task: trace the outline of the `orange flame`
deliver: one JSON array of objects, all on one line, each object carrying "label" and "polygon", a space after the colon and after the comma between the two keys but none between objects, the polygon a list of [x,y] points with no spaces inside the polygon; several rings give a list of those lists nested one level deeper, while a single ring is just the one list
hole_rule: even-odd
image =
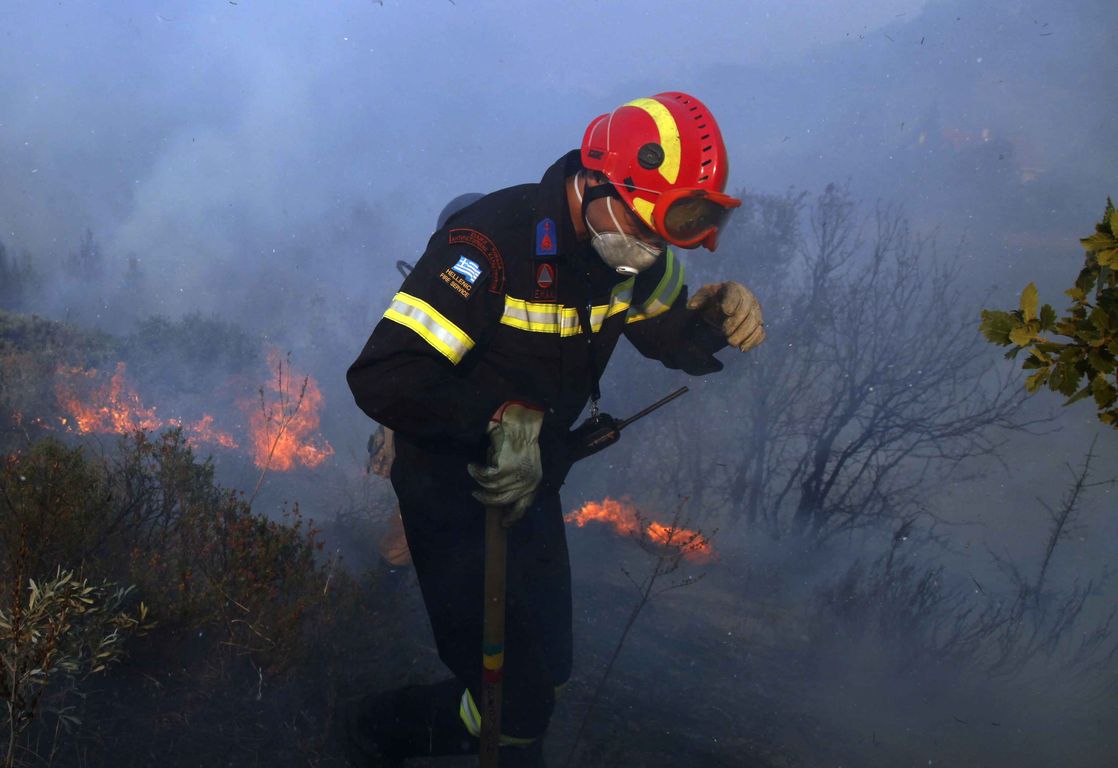
[{"label": "orange flame", "polygon": [[123,433],[139,430],[151,431],[159,428],[164,424],[155,415],[155,408],[145,408],[140,397],[125,379],[125,364],[119,361],[109,382],[97,384],[98,374],[97,369],[60,368],[56,380],[56,395],[59,402],[70,415],[61,422],[69,428],[72,421],[78,432]]},{"label": "orange flame", "polygon": [[145,407],[141,398],[125,377],[126,364],[118,361],[114,373],[108,382],[98,382],[99,376],[97,369],[84,369],[76,367],[62,367],[57,370],[55,390],[57,399],[68,415],[59,419],[64,427],[80,433],[126,433],[138,430],[153,431],[166,427],[181,427],[187,435],[187,443],[213,443],[229,449],[238,446],[232,436],[213,427],[213,416],[205,415],[196,423],[183,427],[179,420],[157,418],[155,407]]},{"label": "orange flame", "polygon": [[[318,433],[323,396],[315,380],[294,370],[273,350],[268,355],[268,363],[277,374],[260,392],[260,398],[245,397],[238,403],[247,414],[249,423],[249,450],[257,467],[286,472],[298,465],[315,469],[335,452]],[[66,414],[60,421],[65,428],[82,433],[125,433],[138,430],[155,431],[165,427],[176,427],[183,430],[189,443],[208,443],[231,449],[239,448],[232,434],[216,428],[214,416],[207,414],[195,422],[184,425],[180,419],[159,419],[155,407],[145,407],[142,399],[125,377],[126,365],[119,361],[110,381],[104,382],[96,369],[65,367],[57,369],[56,395]]]},{"label": "orange flame", "polygon": [[268,353],[268,366],[277,373],[260,392],[259,399],[246,398],[240,401],[240,407],[248,413],[251,449],[256,467],[287,471],[299,464],[314,469],[335,452],[317,432],[320,421],[319,412],[323,403],[323,397],[315,380],[308,375],[300,374],[281,358],[277,349]]},{"label": "orange flame", "polygon": [[191,440],[196,439],[200,442],[216,444],[227,449],[233,449],[238,447],[236,440],[229,434],[213,427],[214,417],[205,413],[200,420],[186,428]]},{"label": "orange flame", "polygon": [[642,536],[662,547],[679,550],[686,559],[698,564],[708,563],[716,557],[710,542],[699,532],[684,528],[677,528],[654,521],[644,525],[639,511],[629,502],[606,498],[600,502],[590,501],[564,517],[564,521],[583,527],[590,522],[602,523],[612,528],[616,534],[638,537]]}]

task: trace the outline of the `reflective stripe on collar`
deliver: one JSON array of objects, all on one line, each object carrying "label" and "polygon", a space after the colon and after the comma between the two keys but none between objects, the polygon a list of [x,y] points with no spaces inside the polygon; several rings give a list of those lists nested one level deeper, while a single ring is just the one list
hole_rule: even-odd
[{"label": "reflective stripe on collar", "polygon": [[669,310],[671,306],[679,296],[684,284],[684,271],[683,264],[675,256],[673,249],[668,248],[666,252],[666,259],[664,275],[648,299],[641,304],[630,308],[625,319],[627,323],[637,322],[655,317]]}]

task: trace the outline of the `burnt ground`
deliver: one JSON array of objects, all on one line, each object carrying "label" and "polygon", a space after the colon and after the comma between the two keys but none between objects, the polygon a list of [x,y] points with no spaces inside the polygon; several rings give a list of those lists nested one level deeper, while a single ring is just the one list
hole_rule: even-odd
[{"label": "burnt ground", "polygon": [[[706,573],[707,579],[655,596],[642,610],[587,722],[575,757],[568,762],[573,743],[598,683],[640,594],[621,570],[624,566],[637,580],[653,563],[633,542],[590,529],[569,531],[574,573],[575,631],[575,671],[552,721],[546,745],[547,762],[554,768],[568,765],[595,768],[666,768],[670,766],[709,766],[713,768],[796,768],[821,765],[857,765],[840,738],[804,712],[788,709],[788,703],[803,700],[801,689],[809,684],[806,672],[796,673],[797,655],[781,644],[789,617],[777,606],[735,596],[733,571],[718,564],[691,568],[692,574]],[[476,765],[476,758],[448,759],[413,761],[418,768],[463,768]],[[658,582],[660,587],[671,585],[673,575]]]}]

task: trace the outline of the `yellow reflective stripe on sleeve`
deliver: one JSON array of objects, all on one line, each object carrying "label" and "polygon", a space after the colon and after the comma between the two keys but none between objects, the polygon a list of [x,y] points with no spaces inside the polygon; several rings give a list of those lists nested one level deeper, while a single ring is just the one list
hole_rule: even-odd
[{"label": "yellow reflective stripe on sleeve", "polygon": [[641,304],[630,309],[626,319],[627,323],[637,322],[655,317],[667,311],[679,296],[684,284],[684,271],[683,264],[675,256],[673,249],[668,248],[666,252],[666,259],[664,275],[648,299]]},{"label": "yellow reflective stripe on sleeve", "polygon": [[[577,308],[549,303],[531,302],[506,295],[504,309],[500,322],[505,325],[530,332],[557,334],[563,337],[578,335],[582,330]],[[630,309],[634,279],[630,278],[614,287],[609,304],[591,306],[590,319],[592,332],[599,332],[606,319]]]},{"label": "yellow reflective stripe on sleeve", "polygon": [[398,292],[383,316],[411,329],[454,364],[458,364],[474,346],[474,341],[464,332],[428,303],[406,293]]},{"label": "yellow reflective stripe on sleeve", "polygon": [[[481,730],[481,715],[469,689],[466,689],[461,698],[459,712],[460,718],[469,733],[474,736],[480,738]],[[502,734],[498,743],[503,746],[525,746],[532,743],[535,739],[515,737]]]}]

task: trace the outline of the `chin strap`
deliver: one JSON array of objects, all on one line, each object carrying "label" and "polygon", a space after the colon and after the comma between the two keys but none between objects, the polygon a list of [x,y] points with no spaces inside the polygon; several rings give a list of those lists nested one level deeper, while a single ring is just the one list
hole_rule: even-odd
[{"label": "chin strap", "polygon": [[581,214],[584,224],[588,224],[587,219],[587,212],[589,204],[599,199],[610,197],[621,199],[620,194],[612,183],[608,182],[587,188],[584,193],[579,189],[577,177],[575,183],[575,191],[581,202]]}]

